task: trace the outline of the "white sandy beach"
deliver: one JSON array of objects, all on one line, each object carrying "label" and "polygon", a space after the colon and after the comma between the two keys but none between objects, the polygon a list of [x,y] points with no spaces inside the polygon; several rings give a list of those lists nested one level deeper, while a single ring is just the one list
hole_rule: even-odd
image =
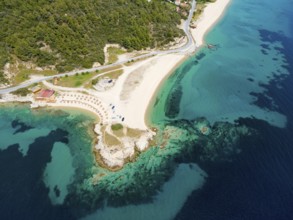
[{"label": "white sandy beach", "polygon": [[124,76],[117,80],[116,87],[109,91],[104,93],[104,97],[110,98],[117,107],[117,110],[125,119],[124,123],[129,127],[144,130],[148,129],[147,125],[145,122],[145,115],[150,102],[153,96],[161,82],[172,70],[185,56],[177,54],[170,54],[168,55],[164,55],[152,58],[146,62],[143,62],[136,64],[130,68],[133,71],[128,71],[126,67]]},{"label": "white sandy beach", "polygon": [[[145,121],[145,116],[147,112],[148,107],[160,84],[170,73],[176,66],[180,62],[187,56],[178,54],[170,54],[166,55],[161,55],[151,59],[145,64],[144,64],[142,69],[143,75],[140,80],[139,85],[132,89],[131,94],[126,100],[120,100],[121,110],[126,119],[125,124],[130,127],[144,130],[147,129],[147,125]],[[214,3],[208,4],[198,21],[196,29],[191,29],[192,35],[196,43],[196,46],[199,47],[204,44],[204,37],[207,32],[221,17],[229,4],[230,0],[218,0]],[[137,70],[142,67],[139,63],[135,65]],[[124,86],[128,83],[125,81],[121,84],[119,86]],[[124,88],[120,87],[119,89],[121,92]]]},{"label": "white sandy beach", "polygon": [[222,16],[223,15],[231,0],[217,0],[216,2],[207,4],[207,5],[204,10],[204,11],[196,23],[197,25],[196,29],[191,29],[191,32],[196,43],[197,47],[201,46],[205,43],[204,40],[205,35],[216,23]]}]

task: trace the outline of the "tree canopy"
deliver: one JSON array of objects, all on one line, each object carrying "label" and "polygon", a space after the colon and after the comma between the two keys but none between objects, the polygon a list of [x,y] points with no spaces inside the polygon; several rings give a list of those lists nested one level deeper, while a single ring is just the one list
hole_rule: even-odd
[{"label": "tree canopy", "polygon": [[32,61],[39,66],[56,65],[57,70],[62,72],[81,67],[87,68],[92,66],[93,62],[104,63],[104,56],[103,49],[106,43],[117,43],[128,49],[132,49],[139,50],[148,47],[153,47],[165,44],[182,35],[182,31],[177,26],[180,22],[180,15],[175,12],[175,6],[163,0],[153,0],[149,2],[146,0],[84,0],[80,1],[72,0],[0,0],[0,66],[2,71],[4,65],[12,57],[16,57],[23,61]]}]

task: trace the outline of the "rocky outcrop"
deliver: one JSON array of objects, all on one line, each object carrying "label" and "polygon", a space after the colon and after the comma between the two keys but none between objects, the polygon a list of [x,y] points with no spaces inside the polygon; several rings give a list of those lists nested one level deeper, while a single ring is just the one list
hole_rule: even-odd
[{"label": "rocky outcrop", "polygon": [[139,137],[133,137],[127,136],[120,138],[121,143],[116,145],[111,146],[105,143],[103,136],[105,132],[102,132],[102,128],[100,124],[97,124],[94,130],[97,135],[98,142],[95,147],[95,151],[99,154],[101,161],[97,162],[102,162],[104,166],[108,167],[110,169],[119,169],[123,167],[126,162],[134,156],[137,152],[141,152],[145,150],[149,147],[149,142],[154,137],[155,133],[151,131],[141,131]]}]

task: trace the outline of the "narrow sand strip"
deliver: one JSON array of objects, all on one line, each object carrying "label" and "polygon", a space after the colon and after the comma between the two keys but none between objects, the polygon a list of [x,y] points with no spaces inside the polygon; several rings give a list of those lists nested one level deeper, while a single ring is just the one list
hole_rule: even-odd
[{"label": "narrow sand strip", "polygon": [[195,29],[191,29],[191,32],[196,43],[196,47],[202,46],[204,43],[204,37],[206,33],[210,30],[223,15],[230,2],[230,0],[217,0],[216,2],[207,4],[202,15],[200,17],[197,22],[197,26]]}]

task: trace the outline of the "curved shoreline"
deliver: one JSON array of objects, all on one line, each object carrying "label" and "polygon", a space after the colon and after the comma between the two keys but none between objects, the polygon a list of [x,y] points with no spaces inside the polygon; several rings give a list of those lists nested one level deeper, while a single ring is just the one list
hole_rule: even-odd
[{"label": "curved shoreline", "polygon": [[163,78],[160,82],[159,84],[152,95],[148,105],[146,109],[145,114],[144,120],[147,127],[153,127],[154,125],[151,120],[151,116],[156,99],[160,91],[163,87],[164,84],[169,77],[173,74],[175,70],[185,62],[188,58],[189,57],[183,57],[182,59],[178,60],[178,61],[174,67],[169,71],[168,72]]},{"label": "curved shoreline", "polygon": [[226,11],[232,2],[232,0],[216,0],[215,2],[206,4],[206,8],[205,6],[203,13],[200,16],[196,23],[197,23],[197,25],[196,29],[191,30],[192,35],[198,47],[202,46],[205,43],[204,40],[209,31],[220,21],[225,14]]},{"label": "curved shoreline", "polygon": [[[45,86],[59,92],[61,96],[57,96],[54,103],[39,102],[31,96],[27,97],[27,101],[30,101],[37,106],[50,106],[54,107],[67,106],[88,110],[97,115],[100,119],[100,123],[96,124],[94,131],[97,135],[98,141],[95,148],[109,168],[114,167],[122,167],[135,152],[136,147],[141,152],[149,147],[149,143],[155,134],[150,128],[151,124],[149,119],[155,99],[160,89],[165,81],[174,71],[181,64],[192,54],[196,51],[196,42],[199,46],[203,46],[203,38],[206,33],[220,18],[223,14],[230,0],[219,0],[215,3],[210,3],[206,8],[207,12],[203,14],[198,23],[198,29],[190,30],[189,25],[195,6],[195,0],[192,0],[192,7],[188,18],[184,24],[184,30],[189,41],[183,46],[174,50],[162,51],[154,51],[144,56],[145,60],[141,60],[129,66],[123,66],[123,74],[116,80],[114,85],[107,90],[101,91],[97,91],[92,89],[60,87],[44,81],[50,79],[47,77],[37,79],[38,83],[42,81]],[[127,136],[127,132],[123,132],[123,138],[117,138],[111,130],[111,126],[118,123],[122,124],[125,129],[130,129],[135,130],[140,133],[134,137]],[[106,136],[112,138],[112,144],[107,145]],[[15,97],[7,95],[7,101],[14,100]],[[6,90],[0,90],[0,94],[5,94]],[[15,89],[22,85],[18,86],[11,89]],[[35,82],[30,79],[30,83]],[[117,62],[116,65],[122,62]]]},{"label": "curved shoreline", "polygon": [[[188,40],[186,44],[176,49],[172,49],[165,51],[155,51],[136,57],[130,60],[138,60],[144,58],[149,58],[146,60],[140,61],[123,69],[127,69],[127,73],[125,73],[118,79],[116,84],[112,90],[103,93],[95,92],[95,96],[99,98],[107,105],[113,104],[119,108],[120,115],[124,115],[125,119],[124,124],[134,129],[147,130],[149,127],[149,120],[146,120],[149,108],[155,95],[165,79],[173,72],[177,65],[185,60],[187,55],[193,54],[198,46],[198,47],[203,45],[203,38],[206,33],[216,22],[223,14],[230,0],[217,0],[216,2],[208,4],[199,20],[196,28],[192,30],[189,26],[196,4],[195,0],[192,0],[192,7],[188,19],[184,22],[183,29],[186,34]],[[51,79],[56,76],[51,76],[49,77],[41,77],[34,79],[32,79],[17,86],[6,89],[0,90],[1,95],[32,84],[36,82],[40,82]],[[89,69],[86,71],[93,71],[97,69],[103,69],[110,66],[108,65]],[[141,72],[136,75],[136,80],[135,82],[131,79],[135,72]],[[127,62],[124,60],[110,65],[112,66]],[[66,73],[67,75],[71,75],[82,70]],[[55,75],[59,77],[65,74]],[[74,90],[73,88],[71,89],[64,89],[67,90]]]},{"label": "curved shoreline", "polygon": [[[231,5],[232,0],[218,0],[215,2],[206,4],[203,12],[200,16],[196,23],[197,23],[197,27],[194,29],[190,29],[190,31],[197,47],[193,54],[202,48],[205,44],[204,39],[209,32],[222,18],[224,16],[227,9]],[[151,99],[147,108],[145,112],[144,120],[147,127],[151,127],[155,125],[153,125],[151,119],[151,114],[153,110],[153,107],[160,90],[168,77],[183,63],[190,57],[186,56],[177,62],[171,70],[166,72],[166,73],[153,93]]]}]

